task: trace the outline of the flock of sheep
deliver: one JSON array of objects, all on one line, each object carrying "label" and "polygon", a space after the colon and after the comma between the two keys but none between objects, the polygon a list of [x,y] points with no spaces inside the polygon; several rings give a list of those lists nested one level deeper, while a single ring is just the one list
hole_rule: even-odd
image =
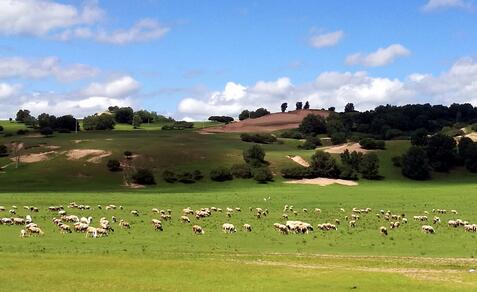
[{"label": "flock of sheep", "polygon": [[[133,226],[124,219],[120,219],[115,216],[110,216],[110,220],[102,216],[95,225],[92,216],[86,217],[73,214],[77,209],[86,212],[94,210],[91,206],[72,202],[65,208],[61,206],[51,206],[46,209],[54,216],[51,220],[61,233],[70,233],[75,232],[84,233],[86,237],[96,238],[108,236],[114,229],[116,225],[122,229],[129,229]],[[36,206],[24,206],[23,208],[30,214],[25,216],[16,216],[18,208],[12,205],[7,212],[5,207],[0,206],[0,225],[17,225],[22,227],[19,233],[22,238],[33,236],[41,236],[45,233],[33,219],[35,213],[41,212]],[[192,232],[198,235],[206,233],[204,228],[199,225],[200,221],[215,214],[225,214],[226,218],[232,218],[234,214],[242,212],[241,208],[229,208],[223,209],[215,207],[202,208],[197,210],[188,207],[182,210],[182,214],[178,217],[180,222],[191,225],[191,217],[195,221],[192,227]],[[307,234],[315,230],[312,224],[298,220],[289,220],[290,216],[299,217],[299,212],[292,206],[285,205],[281,217],[286,223],[274,223],[273,228],[283,234]],[[358,209],[354,208],[347,214],[345,208],[339,208],[340,215],[331,222],[317,224],[316,228],[323,231],[330,231],[337,230],[343,219],[350,228],[355,228],[363,216],[367,216],[372,212],[371,208]],[[388,236],[388,229],[396,229],[409,222],[405,214],[395,214],[389,210],[381,210],[375,215],[381,223],[378,232],[384,236]],[[422,215],[413,216],[413,220],[423,224],[420,229],[423,233],[432,234],[436,232],[433,226],[441,225],[441,220],[438,215],[448,213],[443,209],[433,209],[431,217],[429,211],[424,211]],[[163,231],[163,223],[172,220],[172,209],[161,210],[154,207],[150,212],[155,217],[150,221],[154,230]],[[461,219],[452,219],[447,222],[448,227],[457,228],[462,227],[465,232],[477,232],[477,224],[473,224]],[[249,211],[257,220],[270,215],[268,209],[250,207]],[[124,207],[111,204],[106,206],[97,205],[94,209],[107,211],[114,210],[124,211]],[[221,230],[226,233],[237,233],[237,229],[232,223],[224,223]],[[305,208],[300,211],[304,214],[313,213],[315,218],[320,218],[321,209],[315,208],[312,212]],[[242,225],[243,232],[252,232],[252,224],[246,223]],[[136,217],[145,215],[137,210],[130,210],[130,215]],[[455,216],[459,214],[455,209],[448,212]],[[8,213],[9,217],[2,217],[1,213]]]}]

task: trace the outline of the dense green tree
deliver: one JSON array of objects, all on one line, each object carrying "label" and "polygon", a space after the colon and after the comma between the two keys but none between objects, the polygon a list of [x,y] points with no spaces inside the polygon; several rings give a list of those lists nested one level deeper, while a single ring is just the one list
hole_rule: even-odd
[{"label": "dense green tree", "polygon": [[458,153],[462,160],[463,161],[466,159],[467,155],[467,150],[470,145],[474,144],[473,140],[467,137],[461,137],[458,144]]},{"label": "dense green tree", "polygon": [[408,150],[403,156],[401,162],[402,166],[401,170],[403,175],[409,178],[416,180],[425,180],[430,178],[430,167],[428,162],[428,158],[425,150],[421,147],[415,146],[411,146]]},{"label": "dense green tree", "polygon": [[303,103],[301,102],[296,102],[296,110],[302,110],[303,106]]},{"label": "dense green tree", "polygon": [[322,134],[326,133],[327,128],[326,127],[326,123],[323,117],[313,114],[308,114],[302,121],[299,126],[299,131],[306,135],[310,135],[314,136],[318,134]]},{"label": "dense green tree", "polygon": [[133,109],[130,107],[122,107],[120,108],[115,110],[114,113],[114,118],[117,123],[121,123],[132,124],[134,113]]},{"label": "dense green tree", "polygon": [[85,130],[109,130],[114,129],[114,125],[115,125],[113,118],[110,114],[102,113],[104,114],[98,115],[88,116],[83,119],[83,126]]},{"label": "dense green tree", "polygon": [[23,109],[25,110],[20,109],[17,113],[16,115],[16,119],[15,119],[17,122],[24,123],[27,119],[31,117],[30,112],[29,110]]},{"label": "dense green tree", "polygon": [[258,167],[260,168],[255,168],[253,171],[253,179],[260,183],[265,183],[273,180],[273,175],[271,171],[268,167]]},{"label": "dense green tree", "polygon": [[267,164],[265,160],[265,152],[262,147],[258,145],[254,145],[249,148],[243,151],[243,158],[246,163],[253,167],[259,167]]},{"label": "dense green tree", "polygon": [[468,171],[469,170],[471,172],[477,172],[477,143],[473,143],[469,145],[468,145],[465,151],[465,157],[464,164]]},{"label": "dense green tree", "polygon": [[321,151],[317,151],[311,158],[310,169],[311,173],[317,177],[338,178],[340,174],[340,171],[336,161],[329,153]]},{"label": "dense green tree", "polygon": [[379,171],[379,159],[376,153],[371,152],[363,155],[359,166],[359,171],[363,177],[363,178],[368,179],[376,179],[380,178]]},{"label": "dense green tree", "polygon": [[285,102],[286,103],[282,103],[281,106],[281,111],[283,114],[286,110],[288,106],[289,105]]},{"label": "dense green tree", "polygon": [[346,113],[355,112],[354,104],[352,103],[348,103],[345,105],[344,112]]},{"label": "dense green tree", "polygon": [[435,171],[444,172],[449,171],[456,163],[457,154],[456,151],[456,143],[453,138],[439,133],[429,138],[428,144],[426,147],[427,155],[429,159],[429,163]]},{"label": "dense green tree", "polygon": [[310,107],[310,105],[308,101],[306,101],[304,107],[302,108],[307,109],[311,108]]},{"label": "dense green tree", "polygon": [[428,131],[424,128],[419,128],[412,133],[411,138],[411,144],[415,146],[426,146],[428,142]]},{"label": "dense green tree", "polygon": [[250,112],[247,110],[243,110],[239,115],[239,119],[240,121],[250,118]]},{"label": "dense green tree", "polygon": [[142,117],[141,119],[140,115],[136,114],[133,117],[132,124],[134,128],[135,129],[136,129],[140,128],[142,121]]}]

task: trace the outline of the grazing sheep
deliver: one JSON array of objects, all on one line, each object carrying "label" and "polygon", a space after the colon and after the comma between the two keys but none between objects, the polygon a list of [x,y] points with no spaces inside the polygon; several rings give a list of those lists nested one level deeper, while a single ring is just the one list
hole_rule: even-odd
[{"label": "grazing sheep", "polygon": [[351,220],[347,223],[349,223],[349,227],[356,227],[356,220]]},{"label": "grazing sheep", "polygon": [[126,221],[122,219],[119,222],[119,226],[122,228],[126,229],[130,229],[131,227],[129,223],[129,222]]},{"label": "grazing sheep", "polygon": [[222,226],[222,228],[225,234],[226,233],[235,233],[236,231],[236,229],[234,225],[229,223],[224,223]]},{"label": "grazing sheep", "polygon": [[241,208],[237,208],[239,207],[235,208],[235,211],[240,212],[241,212]]},{"label": "grazing sheep", "polygon": [[278,223],[274,223],[274,228],[281,232],[283,234],[288,234],[288,229],[286,225]]},{"label": "grazing sheep", "polygon": [[156,219],[152,219],[152,221],[151,221],[153,225],[155,230],[163,231],[162,222],[160,220]]},{"label": "grazing sheep", "polygon": [[435,233],[435,231],[433,227],[429,225],[424,225],[421,227],[421,231],[424,233],[431,234]]},{"label": "grazing sheep", "polygon": [[192,228],[193,233],[196,234],[203,234],[205,233],[202,227],[198,225],[193,225]]},{"label": "grazing sheep", "polygon": [[181,216],[181,222],[184,223],[190,223],[190,219],[186,216]]},{"label": "grazing sheep", "polygon": [[133,210],[129,213],[132,213],[130,214],[137,217],[138,215],[139,217],[139,212],[137,210]]},{"label": "grazing sheep", "polygon": [[385,236],[386,236],[388,235],[387,228],[383,226],[381,226],[380,229],[379,228],[381,234]]},{"label": "grazing sheep", "polygon": [[2,224],[9,225],[13,225],[13,220],[10,218],[2,218],[1,221]]},{"label": "grazing sheep", "polygon": [[286,214],[282,214],[282,218],[288,220],[288,215]]},{"label": "grazing sheep", "polygon": [[60,230],[60,232],[65,233],[71,233],[72,231],[69,225],[67,225],[62,223],[61,222],[58,226]]},{"label": "grazing sheep", "polygon": [[21,229],[20,232],[20,237],[23,238],[27,237],[28,235],[26,230],[25,229]]},{"label": "grazing sheep", "polygon": [[30,233],[31,235],[42,236],[44,235],[44,232],[38,227],[31,227],[26,230],[26,231]]},{"label": "grazing sheep", "polygon": [[10,209],[9,212],[10,214],[15,215],[16,213],[16,209]]},{"label": "grazing sheep", "polygon": [[404,223],[404,224],[408,222],[407,218],[402,218],[402,223]]},{"label": "grazing sheep", "polygon": [[433,219],[433,224],[439,224],[441,222],[440,218],[435,216]]},{"label": "grazing sheep", "polygon": [[335,219],[335,223],[336,225],[340,225],[340,220],[339,219]]},{"label": "grazing sheep", "polygon": [[457,215],[459,213],[455,210],[451,210],[450,212],[453,214]]},{"label": "grazing sheep", "polygon": [[344,208],[340,208],[340,211],[344,213],[345,211],[345,209]]},{"label": "grazing sheep", "polygon": [[5,211],[5,207],[4,206],[0,206],[0,211]]},{"label": "grazing sheep", "polygon": [[252,230],[252,226],[249,224],[245,224],[244,223],[243,228],[246,232],[251,232]]}]

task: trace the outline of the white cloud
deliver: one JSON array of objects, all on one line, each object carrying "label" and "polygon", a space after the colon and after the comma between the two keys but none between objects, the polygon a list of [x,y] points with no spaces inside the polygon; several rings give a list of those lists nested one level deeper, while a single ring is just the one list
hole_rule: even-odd
[{"label": "white cloud", "polygon": [[24,35],[45,36],[55,30],[68,28],[72,26],[86,24],[91,24],[96,22],[102,18],[104,13],[97,5],[95,1],[86,2],[81,8],[48,0],[4,0],[0,2],[0,34],[7,35]]},{"label": "white cloud", "polygon": [[44,78],[52,76],[61,81],[71,81],[93,77],[97,75],[99,71],[98,69],[82,64],[75,64],[63,66],[58,58],[54,57],[50,57],[38,59],[29,59],[18,57],[5,57],[0,59],[0,78],[18,78],[35,79]]},{"label": "white cloud", "polygon": [[368,67],[374,67],[383,66],[392,63],[397,58],[406,56],[410,55],[411,52],[406,48],[400,44],[394,44],[384,48],[380,48],[376,51],[369,54],[357,53],[350,55],[346,58],[346,63],[350,65],[355,65],[359,64]]},{"label": "white cloud", "polygon": [[334,32],[327,33],[314,35],[310,37],[309,42],[312,47],[317,48],[330,47],[334,46],[342,39],[344,35],[343,31],[339,30]]},{"label": "white cloud", "polygon": [[422,8],[423,11],[428,12],[441,9],[451,8],[455,8],[467,10],[471,10],[474,9],[474,5],[471,1],[457,0],[429,0]]},{"label": "white cloud", "polygon": [[20,87],[19,85],[12,85],[5,83],[0,83],[0,100],[12,97],[19,91]]},{"label": "white cloud", "polygon": [[120,44],[120,45],[128,43],[143,42],[154,40],[163,37],[170,29],[167,27],[161,25],[156,21],[152,19],[142,19],[136,23],[130,28],[126,30],[118,30],[111,32],[100,31],[96,36],[95,39],[99,42],[115,44]]},{"label": "white cloud", "polygon": [[140,86],[136,80],[130,76],[122,76],[109,81],[105,83],[97,83],[97,82],[90,84],[87,88],[82,91],[85,96],[106,96],[114,98],[122,98],[137,92]]},{"label": "white cloud", "polygon": [[431,74],[413,73],[402,80],[371,76],[366,72],[339,72],[333,71],[320,73],[313,81],[298,85],[293,85],[287,77],[270,82],[259,81],[254,86],[246,86],[233,82],[228,82],[223,91],[212,92],[198,96],[188,96],[181,101],[178,106],[178,116],[187,117],[194,120],[206,119],[209,115],[226,115],[237,116],[243,109],[255,109],[259,107],[265,107],[271,111],[278,111],[281,102],[289,102],[289,108],[294,108],[295,101],[309,101],[312,108],[327,108],[331,106],[341,109],[349,102],[353,102],[357,109],[363,110],[373,108],[378,105],[390,103],[391,104],[421,103],[448,104],[455,102],[470,102],[477,106],[477,59],[464,58],[455,62],[448,71],[436,76]]}]

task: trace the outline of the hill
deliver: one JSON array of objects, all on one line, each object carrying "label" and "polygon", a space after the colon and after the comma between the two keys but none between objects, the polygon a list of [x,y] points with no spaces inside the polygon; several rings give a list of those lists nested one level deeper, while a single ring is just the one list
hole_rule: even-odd
[{"label": "hill", "polygon": [[330,112],[325,110],[297,110],[283,113],[272,113],[272,114],[253,119],[248,119],[231,123],[226,125],[208,128],[203,130],[203,132],[212,133],[229,133],[252,132],[271,132],[281,130],[297,128],[303,119],[309,114],[313,114],[321,116],[325,118],[329,116]]}]

